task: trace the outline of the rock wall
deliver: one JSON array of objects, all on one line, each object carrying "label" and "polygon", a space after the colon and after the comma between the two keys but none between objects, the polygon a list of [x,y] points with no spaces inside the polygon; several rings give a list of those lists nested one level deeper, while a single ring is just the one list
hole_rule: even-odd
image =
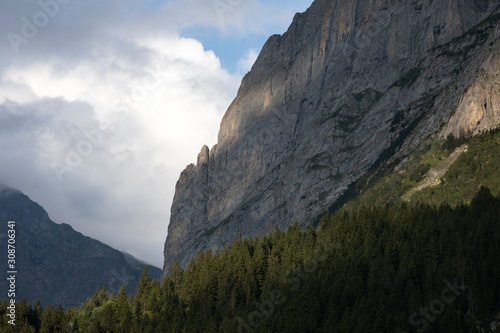
[{"label": "rock wall", "polygon": [[485,43],[486,47],[487,55],[482,57],[487,59],[482,64],[476,79],[468,88],[465,92],[460,101],[459,106],[442,132],[441,137],[445,137],[451,134],[455,137],[460,137],[466,135],[474,135],[495,127],[500,123],[500,25]]},{"label": "rock wall", "polygon": [[464,92],[476,79],[491,53],[485,41],[490,38],[498,18],[490,16],[498,11],[497,2],[484,0],[418,0],[414,1],[316,0],[305,13],[296,15],[286,34],[272,36],[264,46],[252,69],[243,79],[237,96],[223,117],[216,147],[203,147],[196,165],[190,165],[183,171],[177,184],[165,248],[164,276],[168,273],[170,266],[178,260],[184,268],[199,248],[215,250],[228,245],[238,237],[263,236],[276,226],[282,229],[296,221],[305,226],[312,224],[356,181],[370,169],[396,154],[403,154],[435,138],[457,108]]}]

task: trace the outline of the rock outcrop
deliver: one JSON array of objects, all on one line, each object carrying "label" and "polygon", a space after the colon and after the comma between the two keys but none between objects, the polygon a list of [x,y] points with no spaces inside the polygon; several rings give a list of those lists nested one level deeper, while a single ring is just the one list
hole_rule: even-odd
[{"label": "rock outcrop", "polygon": [[466,135],[474,135],[490,129],[497,126],[500,122],[500,49],[495,41],[500,38],[500,26],[497,26],[496,30],[486,42],[486,47],[482,50],[484,54],[479,59],[487,59],[481,65],[478,75],[474,83],[467,88],[460,101],[459,106],[442,132],[442,137],[452,134],[455,138]]},{"label": "rock outcrop", "polygon": [[[494,50],[498,52],[499,42],[495,27],[499,18],[498,2],[485,0],[418,0],[412,1],[316,0],[306,12],[295,16],[286,34],[272,36],[264,46],[252,69],[243,79],[237,96],[223,117],[217,143],[211,150],[203,146],[196,165],[192,164],[183,171],[177,184],[165,248],[164,276],[176,260],[184,267],[199,248],[215,250],[228,245],[238,237],[263,236],[275,227],[284,228],[296,221],[305,226],[314,223],[322,213],[338,201],[347,188],[374,167],[395,156],[404,154],[437,138],[454,112],[468,102],[467,93],[473,100],[475,88],[470,88],[482,73],[493,81],[481,88],[489,98],[497,83]],[[488,108],[498,117],[498,104],[488,104]],[[498,123],[494,117],[489,125]]]},{"label": "rock outcrop", "polygon": [[[5,259],[2,266],[4,272],[14,270],[7,267],[7,221],[15,221],[16,248],[15,269],[18,273],[16,283],[16,300],[20,302],[23,297],[34,302],[39,298],[44,306],[51,304],[56,306],[60,303],[64,306],[79,306],[99,288],[105,286],[106,290],[117,293],[123,284],[129,293],[134,292],[144,268],[145,264],[132,257],[91,238],[87,237],[76,231],[70,226],[66,224],[57,224],[51,221],[46,211],[19,191],[0,185],[0,219],[2,226],[0,233],[1,244],[5,244]],[[150,275],[154,278],[159,278],[161,273],[159,268],[149,266]],[[3,278],[0,282],[0,289],[5,291],[9,290],[7,280]]]}]

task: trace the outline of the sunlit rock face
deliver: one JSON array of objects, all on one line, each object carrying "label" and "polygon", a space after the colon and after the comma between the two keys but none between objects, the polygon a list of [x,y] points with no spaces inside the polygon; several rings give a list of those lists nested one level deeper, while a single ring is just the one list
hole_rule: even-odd
[{"label": "sunlit rock face", "polygon": [[[283,229],[296,221],[304,226],[314,224],[318,217],[339,200],[348,187],[373,167],[395,156],[400,156],[443,135],[452,114],[465,126],[491,113],[498,115],[498,103],[487,103],[486,110],[481,111],[484,98],[488,99],[498,86],[494,54],[499,42],[495,28],[498,18],[498,2],[483,0],[440,1],[418,0],[409,2],[356,0],[316,0],[305,13],[296,15],[287,33],[270,37],[251,70],[243,79],[237,96],[223,117],[216,147],[203,147],[195,164],[189,165],[182,173],[177,184],[165,248],[164,276],[176,260],[184,267],[199,249],[219,249],[229,244],[238,237],[263,236],[276,227]],[[484,96],[475,96],[474,89],[479,89]],[[450,124],[450,132],[461,127]],[[480,81],[480,74],[492,79]],[[498,123],[495,117],[487,126]]]},{"label": "sunlit rock face", "polygon": [[482,51],[487,51],[488,56],[479,58],[487,60],[481,62],[481,67],[473,84],[468,87],[461,99],[457,109],[444,129],[442,133],[443,137],[451,134],[456,137],[471,135],[477,134],[495,127],[500,123],[500,49],[497,41],[500,37],[500,27],[499,25],[491,37],[486,43],[489,47]]}]

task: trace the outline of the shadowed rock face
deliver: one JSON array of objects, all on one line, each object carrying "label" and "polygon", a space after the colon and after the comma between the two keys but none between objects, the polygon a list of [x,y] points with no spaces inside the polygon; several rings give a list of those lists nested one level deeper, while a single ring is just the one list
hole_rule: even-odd
[{"label": "shadowed rock face", "polygon": [[[316,0],[305,13],[296,15],[288,31],[283,36],[275,35],[268,40],[251,70],[243,79],[237,96],[225,114],[221,124],[217,145],[210,150],[205,146],[199,154],[197,164],[189,165],[182,173],[176,187],[165,249],[164,276],[177,260],[184,268],[198,249],[217,249],[227,245],[238,237],[261,236],[271,231],[275,225],[282,229],[296,221],[304,225],[310,225],[335,202],[350,185],[361,177],[371,168],[395,156],[400,156],[438,137],[443,126],[458,107],[467,88],[475,83],[481,70],[493,76],[495,65],[487,65],[500,46],[495,30],[498,8],[497,1],[449,0],[420,0],[408,2],[395,1],[341,0]],[[489,105],[492,111],[498,113],[498,106]],[[493,88],[483,89],[487,95]]]},{"label": "shadowed rock face", "polygon": [[[46,211],[19,191],[0,185],[0,244],[5,245],[5,259],[1,267],[4,272],[11,271],[7,266],[7,221],[15,221],[16,271],[18,271],[16,282],[16,300],[20,302],[23,297],[33,301],[40,299],[44,307],[50,304],[57,306],[60,302],[65,306],[79,306],[99,288],[105,286],[108,291],[117,293],[123,284],[129,293],[134,292],[145,265],[131,256],[114,249],[100,242],[85,236],[75,230],[67,224],[57,224],[51,221]],[[159,278],[161,272],[159,268],[149,266],[150,277]],[[5,291],[9,290],[6,279],[1,279],[0,284],[0,289]],[[6,292],[2,298],[7,296]]]}]

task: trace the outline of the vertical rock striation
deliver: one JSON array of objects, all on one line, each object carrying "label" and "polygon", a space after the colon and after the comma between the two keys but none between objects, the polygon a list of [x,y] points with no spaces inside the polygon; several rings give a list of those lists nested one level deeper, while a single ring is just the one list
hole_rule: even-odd
[{"label": "vertical rock striation", "polygon": [[[498,87],[493,53],[499,42],[494,29],[498,20],[498,2],[485,0],[425,0],[403,1],[359,0],[316,0],[305,13],[296,15],[286,34],[270,36],[251,70],[243,79],[237,96],[223,117],[216,145],[210,150],[203,146],[196,165],[192,164],[183,171],[177,184],[165,248],[164,276],[177,260],[184,268],[198,249],[217,249],[227,245],[238,237],[261,236],[271,231],[275,226],[284,229],[295,221],[305,225],[311,224],[343,194],[350,185],[364,175],[368,170],[394,155],[402,154],[438,136],[454,111],[466,102],[465,90],[475,97],[473,84],[481,73],[492,79],[489,86],[481,86],[487,96]],[[498,104],[488,106],[498,118]],[[490,125],[499,121],[493,117]]]}]

